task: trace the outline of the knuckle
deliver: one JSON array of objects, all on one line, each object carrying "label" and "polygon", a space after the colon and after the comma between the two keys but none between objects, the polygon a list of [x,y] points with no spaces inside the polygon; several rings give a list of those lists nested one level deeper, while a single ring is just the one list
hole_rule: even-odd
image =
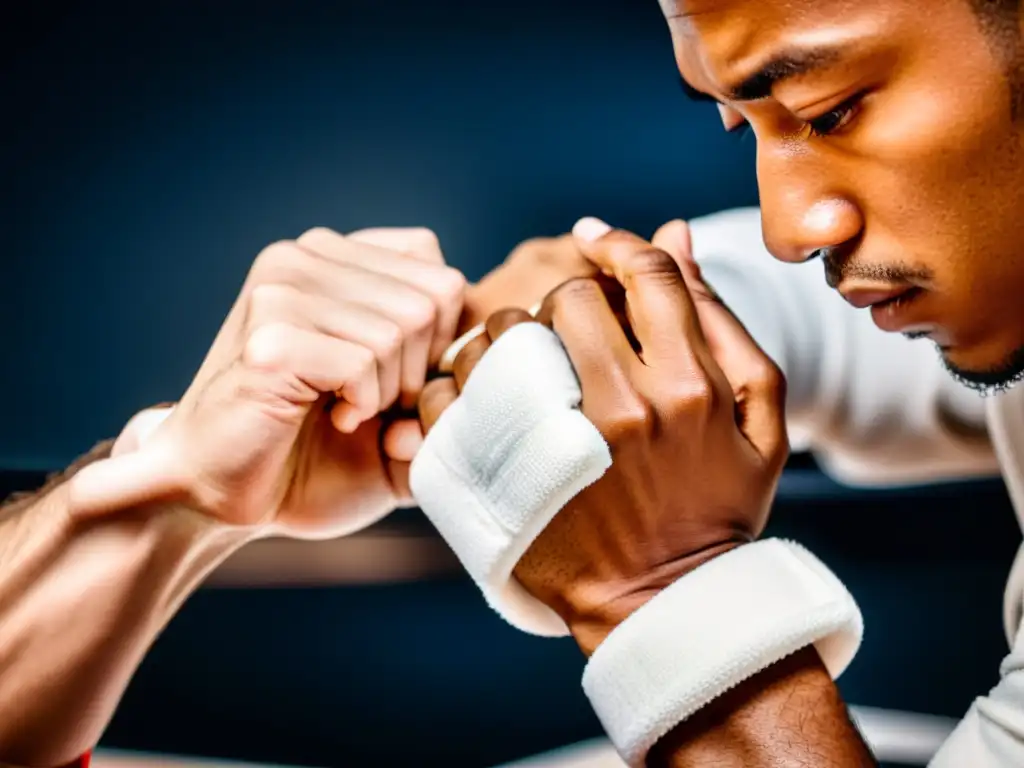
[{"label": "knuckle", "polygon": [[257,315],[262,315],[269,311],[273,311],[289,301],[295,293],[295,289],[281,283],[267,282],[254,286],[249,296],[250,310]]},{"label": "knuckle", "polygon": [[269,323],[256,328],[246,339],[242,354],[242,362],[251,369],[266,371],[276,371],[285,367],[289,358],[290,342],[289,326],[284,323]]},{"label": "knuckle", "polygon": [[592,306],[603,299],[601,285],[591,277],[576,276],[563,281],[550,291],[543,300],[537,318],[542,321],[554,323],[556,326],[569,321],[578,316],[581,309]]},{"label": "knuckle", "polygon": [[429,408],[437,403],[448,399],[454,387],[454,380],[449,377],[443,377],[430,380],[426,383],[421,391],[419,398],[419,403],[421,408]]},{"label": "knuckle", "polygon": [[747,387],[754,393],[768,398],[774,402],[784,401],[786,393],[787,384],[785,376],[777,365],[767,357],[762,357],[752,372]]},{"label": "knuckle", "polygon": [[673,383],[662,398],[664,401],[663,408],[670,418],[704,419],[708,417],[719,408],[722,402],[721,395],[708,376],[702,375],[685,377]]},{"label": "knuckle", "polygon": [[617,402],[604,413],[594,417],[595,424],[611,445],[621,445],[648,435],[656,417],[654,409],[649,401],[633,393],[618,398]]},{"label": "knuckle", "polygon": [[439,296],[443,302],[447,303],[459,300],[463,295],[467,286],[467,280],[464,274],[459,270],[453,267],[445,266],[439,270],[437,279]]},{"label": "knuckle", "polygon": [[492,313],[488,318],[487,323],[488,327],[494,326],[505,327],[510,327],[520,323],[533,321],[533,317],[526,311],[520,308],[512,307],[500,309]]},{"label": "knuckle", "polygon": [[386,360],[395,358],[400,354],[403,344],[403,333],[401,327],[395,323],[391,322],[387,322],[382,324],[375,341],[374,351],[380,360]]},{"label": "knuckle", "polygon": [[297,238],[297,244],[304,246],[310,246],[335,239],[341,239],[343,236],[328,227],[320,226],[309,229]]},{"label": "knuckle", "polygon": [[438,309],[434,302],[420,294],[416,294],[414,299],[411,295],[408,300],[404,301],[402,306],[400,324],[407,334],[420,335],[429,332],[437,321]]},{"label": "knuckle", "polygon": [[586,277],[573,277],[561,283],[551,292],[550,297],[556,307],[562,304],[569,304],[577,302],[591,302],[599,300],[602,294],[602,289],[596,280]]},{"label": "knuckle", "polygon": [[624,267],[630,274],[649,276],[668,275],[675,276],[680,274],[679,266],[673,258],[663,250],[650,246],[646,246],[630,250],[623,260]]},{"label": "knuckle", "polygon": [[266,246],[255,259],[251,272],[252,278],[255,284],[274,281],[293,270],[301,261],[304,255],[298,245],[293,241],[281,240]]},{"label": "knuckle", "polygon": [[561,238],[535,237],[524,241],[514,248],[509,256],[508,261],[528,260],[537,264],[546,265],[558,262],[560,254],[557,247],[560,243]]},{"label": "knuckle", "polygon": [[408,240],[410,250],[421,252],[440,252],[440,242],[436,233],[428,227],[412,227],[405,230],[405,233]]}]

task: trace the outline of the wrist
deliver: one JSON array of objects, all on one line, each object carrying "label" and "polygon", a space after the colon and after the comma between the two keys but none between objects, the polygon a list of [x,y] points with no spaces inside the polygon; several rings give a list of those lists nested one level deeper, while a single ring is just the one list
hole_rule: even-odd
[{"label": "wrist", "polygon": [[610,590],[615,597],[594,599],[595,589],[577,589],[567,596],[563,606],[564,618],[579,647],[588,658],[615,628],[664,589],[711,560],[742,545],[746,541],[728,541],[709,546],[689,555],[674,560],[620,585],[611,590],[604,586],[599,591],[607,595]]},{"label": "wrist", "polygon": [[[69,513],[63,537],[69,547],[87,546],[110,551],[111,579],[119,573],[127,574],[159,586],[150,596],[157,598],[163,590],[169,604],[186,594],[213,568],[246,544],[263,537],[263,528],[233,526],[172,499],[132,503],[126,500],[108,509],[106,514],[99,516],[83,514],[80,504],[75,499],[74,479],[62,491],[64,504]],[[151,604],[160,612],[158,602]]]}]

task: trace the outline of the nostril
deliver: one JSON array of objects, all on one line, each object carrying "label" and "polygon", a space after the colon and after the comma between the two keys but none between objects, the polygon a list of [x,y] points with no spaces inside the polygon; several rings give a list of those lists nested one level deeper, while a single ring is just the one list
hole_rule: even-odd
[{"label": "nostril", "polygon": [[809,261],[821,258],[823,259],[827,257],[830,249],[826,247],[827,248],[819,248],[812,251],[806,256],[806,260]]}]

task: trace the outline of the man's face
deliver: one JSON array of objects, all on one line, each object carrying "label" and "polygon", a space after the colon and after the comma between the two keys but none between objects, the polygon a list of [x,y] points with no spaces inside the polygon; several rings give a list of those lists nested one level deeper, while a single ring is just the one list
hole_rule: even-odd
[{"label": "man's face", "polygon": [[1014,116],[1005,53],[985,34],[965,0],[665,0],[678,66],[688,88],[717,100],[725,129],[750,129],[757,140],[757,168],[766,245],[777,258],[793,261],[822,257],[828,281],[856,306],[868,307],[882,329],[932,338],[952,371],[980,388],[1012,382],[1024,368],[1024,133]]}]

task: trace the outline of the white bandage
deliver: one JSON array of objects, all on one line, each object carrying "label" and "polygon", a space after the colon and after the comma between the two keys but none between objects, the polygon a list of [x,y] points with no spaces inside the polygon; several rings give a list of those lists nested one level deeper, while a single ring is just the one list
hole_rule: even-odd
[{"label": "white bandage", "polygon": [[537,635],[562,636],[569,631],[556,613],[527,593],[511,575],[516,563],[546,525],[575,495],[600,478],[611,464],[610,450],[597,428],[580,412],[581,390],[565,350],[555,333],[538,323],[522,323],[504,332],[479,360],[458,399],[448,407],[431,430],[411,467],[410,484],[415,498],[483,592],[489,604],[514,626]]},{"label": "white bandage", "polygon": [[834,574],[807,550],[790,542],[771,539],[741,546],[706,563],[658,594],[618,626],[594,652],[584,672],[583,687],[617,751],[630,766],[643,768],[648,750],[674,727],[731,688],[812,643],[834,679],[840,675],[858,651],[863,629],[862,618],[854,599]]}]

